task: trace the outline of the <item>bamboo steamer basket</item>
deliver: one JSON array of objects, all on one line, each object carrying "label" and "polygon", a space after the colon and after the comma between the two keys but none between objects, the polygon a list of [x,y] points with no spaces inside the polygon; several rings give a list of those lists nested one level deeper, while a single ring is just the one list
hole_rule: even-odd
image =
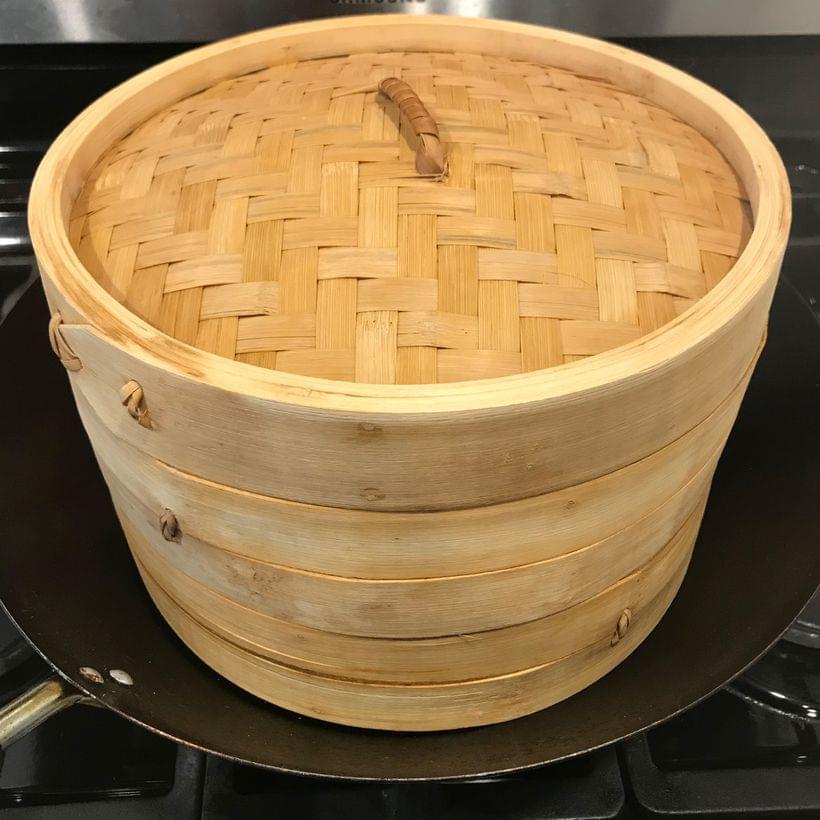
[{"label": "bamboo steamer basket", "polygon": [[717,463],[759,353],[789,226],[789,191],[780,159],[758,126],[729,100],[683,73],[624,49],[568,33],[512,23],[437,17],[357,17],[273,28],[206,47],[161,64],[110,92],[80,115],[55,142],[38,170],[31,196],[30,227],[52,316],[49,330],[141,576],[160,611],[185,643],[224,677],[276,705],[343,724],[394,730],[438,730],[500,722],[550,705],[594,682],[627,656],[658,623],[684,577]]}]

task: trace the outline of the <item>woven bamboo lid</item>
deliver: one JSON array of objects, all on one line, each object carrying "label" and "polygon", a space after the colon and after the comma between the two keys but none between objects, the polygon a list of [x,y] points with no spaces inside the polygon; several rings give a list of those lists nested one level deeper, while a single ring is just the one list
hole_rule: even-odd
[{"label": "woven bamboo lid", "polygon": [[[715,286],[732,266],[751,232],[751,213],[738,179],[718,150],[696,130],[657,105],[604,81],[533,63],[475,54],[384,52],[290,62],[226,80],[161,110],[103,153],[71,211],[71,240],[87,270],[121,303],[161,331],[205,350],[258,366],[311,376],[374,383],[434,383],[502,376],[560,365],[628,343],[667,324]],[[382,82],[399,77],[412,89]]]}]

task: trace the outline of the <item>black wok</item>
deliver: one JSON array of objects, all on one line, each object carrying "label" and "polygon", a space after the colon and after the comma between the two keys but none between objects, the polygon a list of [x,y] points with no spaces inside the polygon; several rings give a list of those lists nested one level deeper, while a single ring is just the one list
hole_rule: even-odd
[{"label": "black wok", "polygon": [[[73,404],[64,371],[51,353],[46,334],[47,310],[38,284],[30,288],[0,328],[0,466],[0,598],[13,620],[59,674],[0,714],[0,743],[8,741],[49,713],[79,699],[90,699],[162,735],[209,752],[284,771],[343,778],[390,780],[465,778],[524,769],[586,752],[639,732],[682,711],[724,685],[776,642],[815,590],[820,579],[820,538],[817,523],[820,452],[820,329],[809,308],[785,280],[776,294],[768,341],[718,470],[693,561],[680,593],[656,630],[626,661],[592,687],[545,711],[501,725],[429,734],[392,733],[356,730],[301,717],[258,700],[219,677],[188,651],[156,612],[137,575]],[[81,675],[81,666],[99,670],[103,681],[97,684]],[[118,683],[109,670],[123,670],[134,684]]]}]

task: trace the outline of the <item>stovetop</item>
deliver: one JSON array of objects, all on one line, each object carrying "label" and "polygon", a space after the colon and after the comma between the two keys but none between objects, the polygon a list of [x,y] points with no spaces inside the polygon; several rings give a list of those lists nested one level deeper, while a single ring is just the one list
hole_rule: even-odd
[{"label": "stovetop", "polygon": [[[194,818],[258,817],[411,818],[619,818],[657,816],[820,817],[820,745],[817,706],[820,702],[820,621],[817,602],[792,633],[733,685],[675,719],[617,746],[520,775],[459,783],[371,784],[316,780],[258,770],[178,746],[102,709],[77,705],[49,720],[9,748],[0,761],[0,811],[11,818]],[[820,37],[645,39],[625,44],[664,59],[715,85],[744,106],[765,127],[785,159],[793,191],[794,222],[781,283],[820,321],[820,89],[815,81],[820,69]],[[47,145],[71,116],[112,85],[184,48],[176,45],[73,46],[0,46],[0,101],[7,115],[0,121],[0,322],[35,276],[24,211],[32,174]],[[0,703],[6,703],[47,672],[47,667],[0,615]]]}]

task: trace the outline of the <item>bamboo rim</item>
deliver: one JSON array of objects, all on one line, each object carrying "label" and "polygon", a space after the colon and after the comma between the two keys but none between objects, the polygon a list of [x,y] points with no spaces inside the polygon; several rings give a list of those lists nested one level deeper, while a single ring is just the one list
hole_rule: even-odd
[{"label": "bamboo rim", "polygon": [[[720,92],[676,69],[635,52],[588,37],[526,24],[468,18],[365,15],[281,26],[252,33],[190,51],[142,73],[104,95],[67,126],[48,151],[35,176],[29,206],[29,228],[40,268],[74,312],[114,344],[164,369],[221,388],[283,404],[340,412],[437,413],[491,409],[521,403],[563,404],[588,391],[629,384],[648,372],[671,367],[684,357],[693,355],[765,290],[782,260],[792,214],[786,172],[773,145],[752,118]],[[98,284],[80,262],[69,240],[67,223],[73,201],[92,165],[105,148],[155,111],[218,80],[288,60],[329,56],[354,50],[359,38],[372,38],[375,29],[389,29],[391,48],[429,51],[438,43],[451,43],[468,30],[474,50],[541,61],[606,78],[640,94],[683,118],[718,146],[743,181],[755,216],[754,228],[743,253],[722,281],[688,310],[667,325],[631,343],[580,361],[519,375],[434,385],[383,385],[343,382],[271,371],[216,356],[167,336],[129,311]],[[95,144],[105,134],[105,145]]]}]

